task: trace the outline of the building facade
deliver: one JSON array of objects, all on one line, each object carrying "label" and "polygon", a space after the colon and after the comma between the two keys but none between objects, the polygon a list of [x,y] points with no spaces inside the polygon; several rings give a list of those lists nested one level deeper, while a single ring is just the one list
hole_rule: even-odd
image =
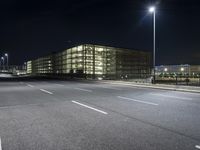
[{"label": "building facade", "polygon": [[161,77],[176,77],[174,76],[183,77],[199,77],[200,73],[200,65],[193,65],[186,64],[182,65],[166,65],[156,66],[156,74]]},{"label": "building facade", "polygon": [[56,53],[43,57],[33,60],[27,62],[27,73],[31,74],[40,75],[55,75],[76,77],[93,78],[93,79],[97,78],[110,79],[121,79],[142,78],[146,78],[150,76],[151,72],[151,54],[146,52],[137,51],[133,50],[118,48],[97,45],[85,44],[79,46],[73,47],[58,53]]}]

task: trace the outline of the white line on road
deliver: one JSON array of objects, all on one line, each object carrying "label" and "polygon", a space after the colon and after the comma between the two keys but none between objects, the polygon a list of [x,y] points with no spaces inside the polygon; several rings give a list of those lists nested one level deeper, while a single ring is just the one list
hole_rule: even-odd
[{"label": "white line on road", "polygon": [[75,88],[73,89],[84,91],[88,92],[92,92],[92,90],[83,89],[81,88]]},{"label": "white line on road", "polygon": [[78,102],[76,101],[71,101],[74,103],[82,106],[90,109],[101,113],[107,115],[109,113],[106,112],[92,107]]},{"label": "white line on road", "polygon": [[200,145],[196,145],[195,148],[200,149]]},{"label": "white line on road", "polygon": [[188,100],[192,100],[192,98],[182,97],[173,96],[169,95],[159,94],[153,93],[149,93],[152,95],[157,96],[161,96],[166,97],[179,99]]},{"label": "white line on road", "polygon": [[118,98],[128,100],[137,102],[151,105],[157,106],[158,104],[144,101],[139,100],[125,97],[117,96]]},{"label": "white line on road", "polygon": [[27,84],[27,86],[31,87],[35,87],[33,85],[29,84]]},{"label": "white line on road", "polygon": [[110,89],[115,90],[122,90],[119,88],[109,87],[101,86],[100,88]]},{"label": "white line on road", "polygon": [[61,86],[65,86],[62,84],[56,84],[54,85]]},{"label": "white line on road", "polygon": [[53,93],[48,91],[44,89],[39,89],[42,91],[49,94],[53,94]]},{"label": "white line on road", "polygon": [[1,138],[0,136],[0,150],[2,150]]}]

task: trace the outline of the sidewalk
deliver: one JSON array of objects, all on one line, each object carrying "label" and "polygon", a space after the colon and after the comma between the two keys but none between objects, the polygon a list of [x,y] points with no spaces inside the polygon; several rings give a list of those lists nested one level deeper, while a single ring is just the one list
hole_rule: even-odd
[{"label": "sidewalk", "polygon": [[149,88],[157,89],[168,90],[178,91],[187,92],[200,93],[200,87],[190,86],[173,85],[159,84],[142,83],[138,83],[127,81],[122,81],[108,80],[110,81],[106,80],[101,80],[103,81],[97,81],[97,82],[113,84],[127,85],[136,87]]}]

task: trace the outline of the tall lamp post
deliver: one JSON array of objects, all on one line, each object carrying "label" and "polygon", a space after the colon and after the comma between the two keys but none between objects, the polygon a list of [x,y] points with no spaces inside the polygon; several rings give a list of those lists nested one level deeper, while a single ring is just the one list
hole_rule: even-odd
[{"label": "tall lamp post", "polygon": [[6,64],[7,62],[7,71],[9,69],[8,58],[8,53],[5,53],[5,56],[7,60]]},{"label": "tall lamp post", "polygon": [[155,75],[155,56],[156,58],[155,53],[156,44],[155,41],[155,27],[156,13],[156,8],[154,6],[150,6],[152,7],[149,7],[149,12],[153,14],[153,83],[155,83],[155,78],[156,80]]},{"label": "tall lamp post", "polygon": [[3,65],[2,68],[3,66],[2,70],[4,70],[4,57],[1,57],[2,63],[3,61]]}]

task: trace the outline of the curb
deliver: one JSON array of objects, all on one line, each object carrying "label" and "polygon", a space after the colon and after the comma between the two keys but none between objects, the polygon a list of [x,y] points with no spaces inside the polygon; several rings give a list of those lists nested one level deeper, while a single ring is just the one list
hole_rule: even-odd
[{"label": "curb", "polygon": [[181,88],[167,87],[161,87],[157,86],[156,88],[156,86],[146,85],[139,85],[128,83],[117,83],[111,82],[113,83],[109,82],[101,81],[103,82],[99,81],[97,82],[104,83],[115,84],[124,85],[128,85],[133,87],[148,88],[156,89],[167,90],[175,91],[186,92],[196,93],[200,94],[200,90],[185,89]]}]

